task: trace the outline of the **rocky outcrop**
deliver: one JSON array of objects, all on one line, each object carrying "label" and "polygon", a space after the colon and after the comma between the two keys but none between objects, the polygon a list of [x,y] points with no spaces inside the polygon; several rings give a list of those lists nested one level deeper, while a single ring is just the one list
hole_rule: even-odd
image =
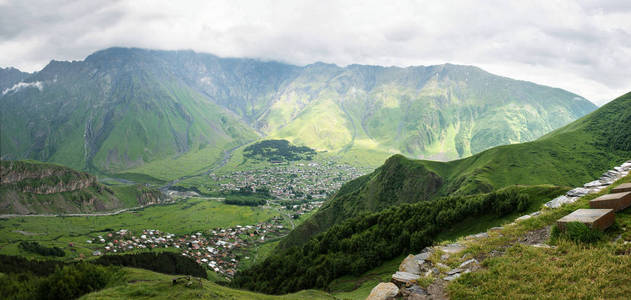
[{"label": "rocky outcrop", "polygon": [[167,199],[167,197],[165,194],[158,190],[141,187],[139,185],[138,190],[139,188],[137,199],[138,200],[138,204],[142,206],[156,204],[160,203]]},{"label": "rocky outcrop", "polygon": [[96,179],[90,176],[89,178],[81,179],[71,180],[67,182],[59,181],[54,184],[48,184],[44,183],[37,185],[22,185],[20,190],[25,193],[46,194],[62,193],[63,192],[74,191],[84,189],[96,185]]},{"label": "rocky outcrop", "polygon": [[80,190],[96,185],[97,181],[95,177],[86,173],[51,164],[34,163],[19,161],[3,161],[0,165],[0,183],[4,188],[13,189],[26,193],[45,194],[50,194]]},{"label": "rocky outcrop", "polygon": [[565,194],[553,199],[545,204],[545,207],[552,208],[557,208],[565,204],[573,203],[581,197],[587,194],[599,192],[619,179],[627,175],[631,172],[631,160],[630,160],[606,172],[598,179],[584,184],[584,186],[575,188],[569,191]]},{"label": "rocky outcrop", "polygon": [[[116,192],[106,185],[98,183],[96,178],[89,174],[53,164],[25,161],[0,161],[0,172],[1,176],[0,191],[0,214],[7,215],[42,214],[70,214],[102,212],[129,207],[145,206],[160,203],[167,199],[166,195],[159,191],[142,185],[116,187]],[[121,200],[120,195],[127,197],[135,195],[135,203],[129,199]]]}]

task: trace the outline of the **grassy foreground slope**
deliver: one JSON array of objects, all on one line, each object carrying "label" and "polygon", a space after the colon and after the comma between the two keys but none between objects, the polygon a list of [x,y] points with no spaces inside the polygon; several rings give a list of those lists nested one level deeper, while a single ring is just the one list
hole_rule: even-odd
[{"label": "grassy foreground slope", "polygon": [[[514,242],[529,232],[540,230],[554,224],[556,220],[579,208],[588,208],[590,200],[607,193],[618,184],[631,181],[630,174],[597,194],[590,194],[569,205],[557,209],[544,211],[542,215],[512,225],[497,233],[491,233],[489,238],[471,242],[461,255],[467,255],[475,257],[489,257],[482,261],[482,269],[462,276],[447,287],[451,299],[523,299],[535,297],[542,299],[627,299],[631,293],[631,230],[631,207],[616,213],[616,223],[605,232],[602,239],[590,244],[575,242],[562,238],[549,241],[556,244],[554,248],[541,248],[524,245]],[[498,257],[490,254],[495,252],[504,253]],[[453,261],[456,265],[461,262]]]},{"label": "grassy foreground slope", "polygon": [[58,165],[33,161],[7,161],[1,160],[0,165],[0,214],[23,214],[44,213],[48,214],[61,213],[85,213],[141,206],[147,204],[160,202],[164,197],[161,192],[142,186],[129,185],[107,186],[99,183],[93,175]]},{"label": "grassy foreground slope", "polygon": [[280,296],[273,296],[235,289],[219,285],[204,279],[201,280],[201,287],[198,281],[194,280],[193,286],[187,287],[182,283],[173,287],[171,280],[179,276],[162,274],[140,269],[124,268],[126,275],[126,280],[123,284],[86,295],[80,298],[85,300],[92,299],[164,299],[240,299],[248,300],[253,299],[267,300],[280,299],[336,299],[325,292],[310,290],[301,291],[297,293]]},{"label": "grassy foreground slope", "polygon": [[533,142],[496,147],[465,159],[445,163],[441,162],[408,159],[400,155],[396,155],[388,159],[385,164],[373,172],[348,183],[311,218],[291,233],[280,245],[285,246],[297,245],[307,241],[312,236],[343,220],[361,213],[378,211],[390,206],[429,200],[446,195],[465,195],[488,192],[504,187],[517,184],[524,185],[551,184],[562,186],[576,186],[592,180],[611,167],[628,159],[631,155],[631,92],[616,99],[590,114]]}]

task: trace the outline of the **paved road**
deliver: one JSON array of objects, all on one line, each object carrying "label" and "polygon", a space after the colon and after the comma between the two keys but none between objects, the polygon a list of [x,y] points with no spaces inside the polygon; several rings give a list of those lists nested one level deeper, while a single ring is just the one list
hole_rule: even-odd
[{"label": "paved road", "polygon": [[12,218],[19,217],[71,217],[94,216],[107,216],[116,215],[127,211],[134,210],[146,207],[151,205],[145,205],[147,206],[142,206],[130,208],[122,209],[115,211],[111,212],[91,213],[64,214],[30,214],[26,215],[14,214],[4,214],[0,215],[0,219]]}]

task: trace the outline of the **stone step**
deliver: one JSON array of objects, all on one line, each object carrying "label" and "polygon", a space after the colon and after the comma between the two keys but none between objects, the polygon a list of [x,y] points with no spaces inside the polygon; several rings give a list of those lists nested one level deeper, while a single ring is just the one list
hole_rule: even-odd
[{"label": "stone step", "polygon": [[620,211],[626,208],[631,206],[631,192],[624,192],[618,193],[608,194],[604,195],[590,201],[590,208],[597,209],[603,209],[608,208],[613,209],[616,211]]},{"label": "stone step", "polygon": [[613,224],[615,220],[615,215],[613,209],[578,209],[572,213],[558,220],[557,221],[557,225],[560,230],[565,230],[567,224],[571,222],[578,222],[583,223],[590,227],[595,229],[604,230]]},{"label": "stone step", "polygon": [[618,193],[627,192],[631,192],[631,183],[623,183],[625,184],[621,184],[611,190],[611,193]]}]

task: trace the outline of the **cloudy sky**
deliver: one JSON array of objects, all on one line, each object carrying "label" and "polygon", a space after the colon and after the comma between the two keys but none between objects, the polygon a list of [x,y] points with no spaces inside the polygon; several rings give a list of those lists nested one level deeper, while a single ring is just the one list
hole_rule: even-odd
[{"label": "cloudy sky", "polygon": [[94,51],[113,46],[128,46],[159,49],[190,49],[224,56],[261,58],[302,65],[320,61],[345,65],[353,63],[402,66],[450,63],[475,65],[493,73],[566,89],[601,104],[631,90],[631,1],[586,0],[582,1],[545,0],[541,1],[401,1],[355,1],[323,0],[309,1],[291,0],[287,1],[239,0],[217,1],[132,1],[98,0],[82,1],[0,0],[0,67],[12,66],[27,71],[38,71],[51,60],[81,60]]}]

